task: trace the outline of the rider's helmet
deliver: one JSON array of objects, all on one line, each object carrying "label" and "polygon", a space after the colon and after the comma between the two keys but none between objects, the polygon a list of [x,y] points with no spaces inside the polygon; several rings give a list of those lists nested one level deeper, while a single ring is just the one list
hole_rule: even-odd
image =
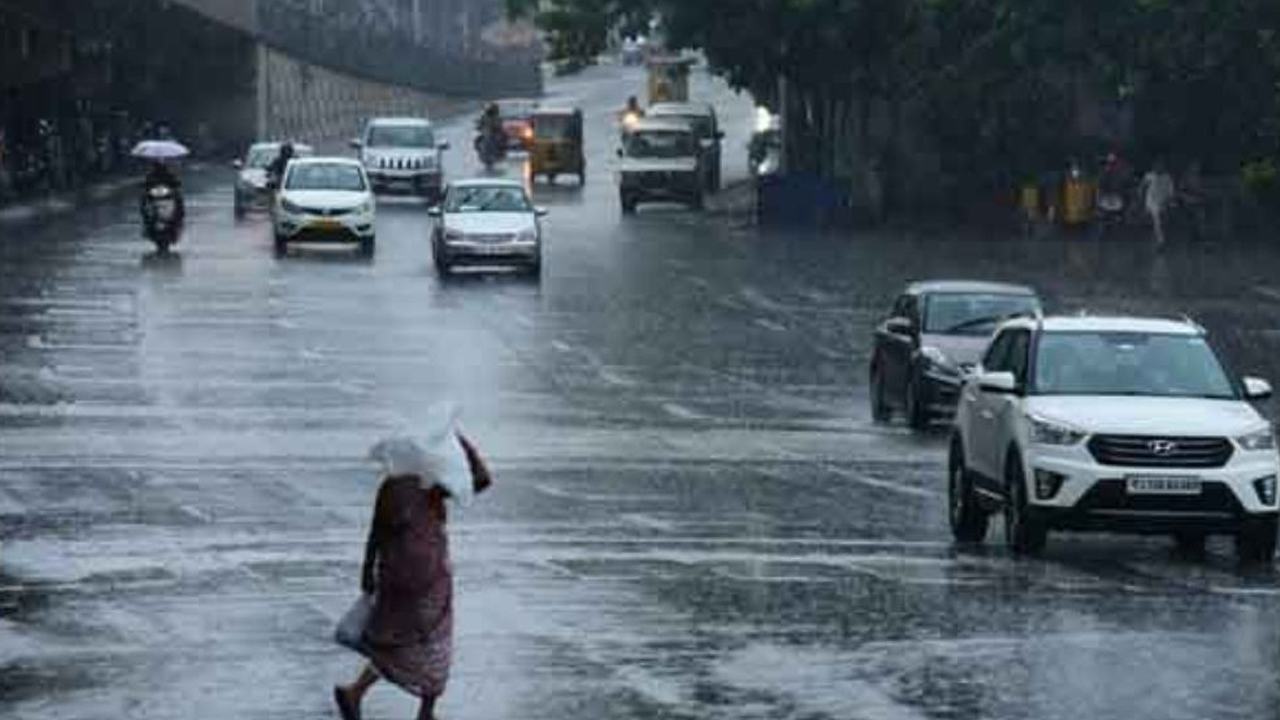
[{"label": "rider's helmet", "polygon": [[280,149],[280,155],[287,160],[292,158],[295,153],[295,148],[291,142],[284,142]]}]

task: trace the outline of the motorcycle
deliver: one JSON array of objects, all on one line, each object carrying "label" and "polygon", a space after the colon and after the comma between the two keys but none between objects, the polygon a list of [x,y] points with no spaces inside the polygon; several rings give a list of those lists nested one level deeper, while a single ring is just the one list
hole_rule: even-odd
[{"label": "motorcycle", "polygon": [[492,172],[496,164],[504,159],[506,155],[506,135],[500,131],[478,134],[475,141],[475,147],[480,160],[487,172]]},{"label": "motorcycle", "polygon": [[166,253],[171,246],[177,242],[181,229],[182,220],[179,210],[180,198],[177,189],[164,185],[156,185],[144,191],[142,211],[145,235],[153,242],[160,253]]}]

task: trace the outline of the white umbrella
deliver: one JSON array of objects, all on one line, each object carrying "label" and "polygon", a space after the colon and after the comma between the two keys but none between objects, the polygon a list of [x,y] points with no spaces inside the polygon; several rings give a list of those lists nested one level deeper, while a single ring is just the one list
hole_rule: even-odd
[{"label": "white umbrella", "polygon": [[425,487],[439,486],[445,489],[455,501],[466,504],[474,497],[474,488],[468,460],[457,438],[457,406],[451,403],[441,403],[428,408],[427,417],[418,423],[420,430],[414,433],[404,432],[383,439],[370,449],[369,458],[380,465],[385,474],[391,476],[417,476]]},{"label": "white umbrella", "polygon": [[178,142],[167,140],[146,140],[138,143],[130,153],[134,157],[152,160],[164,160],[182,158],[187,156],[191,153],[185,146]]}]

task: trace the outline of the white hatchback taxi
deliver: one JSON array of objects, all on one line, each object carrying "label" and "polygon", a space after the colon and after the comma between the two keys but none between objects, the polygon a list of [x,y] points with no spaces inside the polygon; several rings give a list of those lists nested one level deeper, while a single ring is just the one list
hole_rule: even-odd
[{"label": "white hatchback taxi", "polygon": [[1250,403],[1271,396],[1271,385],[1257,378],[1231,376],[1209,343],[1204,330],[1190,321],[1085,316],[1017,319],[1000,326],[977,369],[964,381],[950,449],[949,503],[951,528],[958,541],[979,542],[986,536],[989,514],[1003,512],[1006,541],[1017,554],[1041,551],[1051,530],[1108,531],[1170,534],[1186,549],[1200,550],[1210,533],[1235,536],[1238,556],[1245,562],[1270,562],[1276,550],[1280,461],[1272,426]]},{"label": "white hatchback taxi", "polygon": [[287,166],[274,208],[274,232],[276,253],[284,254],[292,242],[332,242],[357,243],[363,255],[372,256],[375,246],[375,200],[369,181],[361,164],[350,158],[320,158],[293,159]]}]

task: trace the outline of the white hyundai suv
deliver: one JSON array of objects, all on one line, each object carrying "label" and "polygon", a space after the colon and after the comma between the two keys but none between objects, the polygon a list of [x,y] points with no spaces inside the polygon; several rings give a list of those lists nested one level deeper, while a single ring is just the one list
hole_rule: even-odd
[{"label": "white hyundai suv", "polygon": [[1230,376],[1207,340],[1204,330],[1190,321],[1082,316],[1017,319],[1000,326],[978,367],[964,381],[949,453],[949,515],[954,536],[960,542],[982,542],[992,513],[1003,512],[1007,543],[1016,554],[1041,551],[1051,530],[1106,531],[1172,535],[1184,549],[1202,549],[1207,534],[1232,534],[1242,561],[1271,562],[1277,542],[1277,487],[1280,465],[1273,428],[1249,403],[1271,396],[1267,381]]}]

